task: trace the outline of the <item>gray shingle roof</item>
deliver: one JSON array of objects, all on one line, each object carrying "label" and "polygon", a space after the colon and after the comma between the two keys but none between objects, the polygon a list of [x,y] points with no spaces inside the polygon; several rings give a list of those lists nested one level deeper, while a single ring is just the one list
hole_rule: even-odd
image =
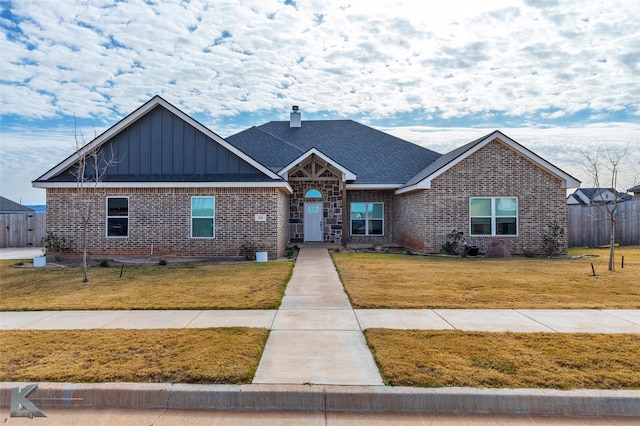
[{"label": "gray shingle roof", "polygon": [[15,202],[4,197],[0,196],[0,213],[31,213],[35,211],[30,208]]},{"label": "gray shingle roof", "polygon": [[311,148],[315,148],[357,175],[356,184],[403,184],[441,156],[441,154],[369,127],[350,120],[322,120],[320,121],[303,121],[300,128],[291,128],[288,121],[273,121],[260,126],[251,128],[226,138],[228,142],[273,170],[278,170],[286,166]]}]

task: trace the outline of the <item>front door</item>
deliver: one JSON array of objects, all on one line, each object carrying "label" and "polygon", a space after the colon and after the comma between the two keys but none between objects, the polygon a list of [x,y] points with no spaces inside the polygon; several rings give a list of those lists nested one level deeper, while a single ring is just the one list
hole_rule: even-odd
[{"label": "front door", "polygon": [[312,242],[316,241],[323,242],[323,202],[305,202],[304,209],[304,241]]}]

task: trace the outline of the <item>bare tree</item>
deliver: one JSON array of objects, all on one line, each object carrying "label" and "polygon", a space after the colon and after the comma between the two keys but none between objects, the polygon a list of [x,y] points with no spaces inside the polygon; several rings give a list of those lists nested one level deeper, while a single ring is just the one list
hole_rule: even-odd
[{"label": "bare tree", "polygon": [[583,151],[583,154],[586,160],[585,166],[585,170],[592,179],[600,197],[606,190],[611,189],[613,192],[613,200],[600,200],[595,203],[604,213],[610,223],[610,236],[609,240],[610,250],[608,268],[609,271],[615,271],[615,245],[616,225],[618,209],[619,205],[623,200],[617,189],[618,182],[617,181],[619,171],[628,150],[628,143],[622,153],[613,152],[607,149],[603,154],[599,148],[594,155]]},{"label": "bare tree", "polygon": [[[93,217],[94,196],[101,188],[100,184],[103,180],[109,168],[118,163],[112,151],[107,155],[99,145],[86,144],[82,133],[78,131],[74,117],[74,136],[76,148],[77,161],[72,172],[76,179],[75,207],[81,219],[82,233],[83,265],[83,282],[88,282],[88,269],[87,262],[88,240],[88,231],[89,225]],[[94,140],[97,133],[94,129]]]}]

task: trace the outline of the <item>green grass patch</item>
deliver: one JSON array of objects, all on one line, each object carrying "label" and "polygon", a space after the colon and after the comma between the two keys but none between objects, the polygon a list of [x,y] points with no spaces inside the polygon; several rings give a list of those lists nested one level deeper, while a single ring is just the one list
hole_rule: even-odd
[{"label": "green grass patch", "polygon": [[244,384],[252,381],[268,336],[268,331],[260,328],[230,328],[141,330],[133,330],[13,331],[0,331],[0,381],[19,382],[92,382],[215,383]]},{"label": "green grass patch", "polygon": [[23,310],[96,310],[163,309],[277,309],[283,296],[285,287],[291,275],[293,267],[293,262],[247,263],[186,266],[147,266],[125,267],[120,278],[120,268],[92,268],[89,273],[89,283],[82,283],[82,268],[45,268],[39,269],[12,267],[13,261],[1,261],[0,266],[0,310],[10,311]]},{"label": "green grass patch", "polygon": [[[618,268],[613,272],[607,271],[608,256],[602,255],[603,249],[585,249],[583,254],[593,254],[598,256],[569,259],[512,258],[508,259],[465,258],[430,256],[414,256],[373,253],[332,253],[332,257],[353,307],[362,309],[381,308],[447,308],[580,309],[599,309],[603,308],[640,309],[640,247],[621,249],[617,255]],[[619,264],[622,254],[625,258],[624,270]],[[596,270],[596,276],[592,275],[591,262]]]},{"label": "green grass patch", "polygon": [[637,335],[625,334],[506,333],[369,329],[364,332],[386,384],[401,386],[434,387],[456,386],[484,388],[625,389],[640,389],[640,340]]}]

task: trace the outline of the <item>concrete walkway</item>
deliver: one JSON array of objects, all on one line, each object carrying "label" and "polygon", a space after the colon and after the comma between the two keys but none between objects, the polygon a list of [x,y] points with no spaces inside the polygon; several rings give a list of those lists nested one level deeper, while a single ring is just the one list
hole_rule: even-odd
[{"label": "concrete walkway", "polygon": [[260,362],[253,383],[262,384],[305,384],[346,385],[383,385],[382,380],[350,303],[347,297],[327,250],[323,248],[303,248],[300,252],[291,279],[288,284],[280,308],[277,312]]},{"label": "concrete walkway", "polygon": [[454,329],[465,331],[516,332],[605,333],[631,333],[640,334],[640,310],[509,310],[415,309],[383,309],[361,310],[317,308],[313,309],[308,307],[304,309],[258,310],[227,310],[203,311],[199,310],[125,311],[46,311],[0,312],[0,330],[33,329],[39,330],[92,329],[108,329],[119,328],[136,329],[157,328],[159,323],[164,328],[201,328],[234,326],[264,328],[283,331],[290,330],[300,330],[353,331],[370,328],[439,330]]}]

